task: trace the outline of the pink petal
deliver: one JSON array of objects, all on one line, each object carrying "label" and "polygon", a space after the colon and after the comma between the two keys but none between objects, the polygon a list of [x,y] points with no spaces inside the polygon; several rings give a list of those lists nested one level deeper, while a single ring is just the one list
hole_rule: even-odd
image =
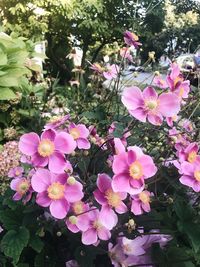
[{"label": "pink petal", "polygon": [[159,114],[154,115],[152,114],[148,114],[148,121],[152,124],[156,126],[157,126],[161,125],[163,121],[163,117]]},{"label": "pink petal", "polygon": [[55,173],[63,173],[65,168],[66,160],[65,162],[65,157],[59,152],[54,152],[54,154],[49,157],[49,170]]},{"label": "pink petal", "polygon": [[148,203],[144,204],[146,203],[142,203],[142,207],[145,212],[150,212],[151,208],[150,209],[150,204]]},{"label": "pink petal", "polygon": [[34,175],[32,176],[31,183],[33,190],[39,193],[46,191],[51,182],[51,174],[48,170],[44,169],[38,169]]},{"label": "pink petal", "polygon": [[194,182],[192,187],[195,192],[200,192],[200,183],[195,181],[196,182]]},{"label": "pink petal", "polygon": [[16,178],[12,180],[10,184],[11,189],[15,191],[17,190],[17,187],[19,183],[21,180],[20,178]]},{"label": "pink petal", "polygon": [[52,216],[58,219],[62,219],[66,217],[67,214],[69,209],[69,205],[67,201],[64,199],[60,199],[62,200],[58,200],[52,201],[52,203],[50,205],[50,211]]},{"label": "pink petal", "polygon": [[77,145],[79,149],[89,149],[91,145],[90,144],[90,143],[87,139],[83,138],[79,138],[75,141],[77,141]]},{"label": "pink petal", "polygon": [[100,204],[103,205],[107,204],[107,200],[102,192],[98,189],[96,189],[93,193],[96,201]]},{"label": "pink petal", "polygon": [[61,152],[62,153],[68,154],[72,153],[75,149],[76,147],[76,143],[71,135],[65,132],[62,132],[58,133],[56,137],[54,142],[56,150]]},{"label": "pink petal", "polygon": [[108,206],[103,206],[100,212],[99,217],[100,222],[101,222],[104,226],[105,227],[110,230],[114,228],[112,227],[115,227],[118,221],[118,218],[115,212]]},{"label": "pink petal", "polygon": [[47,192],[41,192],[43,193],[38,193],[36,199],[36,203],[41,206],[43,207],[47,207],[51,204],[51,200],[48,196]]},{"label": "pink petal", "polygon": [[121,202],[119,206],[115,207],[115,211],[120,214],[122,214],[126,212],[128,211],[126,210],[128,210],[126,205],[122,202]]},{"label": "pink petal", "polygon": [[116,155],[115,154],[113,163],[112,168],[114,173],[117,174],[121,173],[128,172],[129,167],[128,160],[128,155],[125,151],[124,153],[120,153],[119,155]]},{"label": "pink petal", "polygon": [[19,143],[19,150],[26,155],[31,156],[35,153],[37,152],[38,145],[40,141],[39,137],[36,133],[32,132],[32,133],[25,134],[21,136]]},{"label": "pink petal", "polygon": [[150,99],[148,98],[153,99],[157,100],[158,96],[158,95],[154,88],[152,87],[148,87],[144,89],[143,94],[144,99]]},{"label": "pink petal", "polygon": [[134,214],[135,215],[141,215],[143,212],[141,207],[141,203],[138,201],[134,201],[133,199],[131,206],[131,210]]},{"label": "pink petal", "polygon": [[178,113],[180,110],[180,101],[178,97],[175,94],[171,93],[164,93],[159,96],[159,110],[162,115],[167,117],[171,117]]},{"label": "pink petal", "polygon": [[155,165],[152,158],[151,157],[147,155],[144,155],[140,157],[138,161],[141,163],[143,170],[144,179],[145,178],[149,178],[155,175],[157,171],[157,167]]},{"label": "pink petal", "polygon": [[144,179],[137,179],[139,180],[131,178],[130,179],[130,184],[131,188],[137,189],[141,188],[144,184]]},{"label": "pink petal", "polygon": [[194,178],[193,180],[191,176],[184,175],[182,176],[181,176],[179,180],[182,184],[187,186],[192,187],[194,182]]},{"label": "pink petal", "polygon": [[44,157],[40,156],[38,152],[37,152],[32,156],[31,161],[34,166],[41,167],[45,167],[48,163],[49,159],[48,161],[48,157]]},{"label": "pink petal", "polygon": [[109,189],[111,188],[111,184],[112,180],[111,179],[107,174],[103,173],[101,174],[99,174],[97,180],[97,186],[99,190],[103,193]]},{"label": "pink petal", "polygon": [[184,161],[181,165],[181,172],[185,175],[189,176],[193,176],[194,170],[194,165],[190,163],[185,161],[185,163]]},{"label": "pink petal", "polygon": [[131,165],[136,159],[136,155],[134,151],[130,150],[126,153],[128,153],[128,164]]},{"label": "pink petal", "polygon": [[80,134],[80,137],[83,138],[87,138],[89,135],[89,131],[84,124],[79,124],[75,127],[79,130]]},{"label": "pink petal", "polygon": [[22,195],[17,192],[13,195],[13,200],[17,201],[21,199],[22,199]]},{"label": "pink petal", "polygon": [[80,230],[84,232],[88,230],[89,226],[89,219],[87,215],[87,213],[80,215],[76,218],[78,219],[77,222],[77,226]]},{"label": "pink petal", "polygon": [[115,192],[130,192],[131,186],[130,188],[129,180],[129,176],[125,174],[117,174],[119,175],[114,175],[112,183],[112,187]]},{"label": "pink petal", "polygon": [[105,228],[101,227],[103,228],[98,229],[98,232],[97,232],[99,239],[104,240],[109,240],[111,238],[111,234],[110,231]]},{"label": "pink petal", "polygon": [[97,234],[95,230],[94,229],[90,229],[82,233],[82,243],[86,245],[90,245],[96,243],[98,239],[97,238]]},{"label": "pink petal", "polygon": [[142,122],[146,122],[147,112],[142,108],[138,108],[134,110],[129,110],[129,113],[134,117],[140,121]]},{"label": "pink petal", "polygon": [[54,141],[54,140],[56,136],[56,132],[52,129],[47,129],[49,130],[45,130],[42,134],[41,136],[41,140],[44,139],[48,139],[52,141]]},{"label": "pink petal", "polygon": [[134,110],[138,108],[143,106],[144,102],[143,97],[141,90],[137,87],[133,86],[134,87],[129,87],[125,88],[122,94],[122,102],[126,107],[129,110]]},{"label": "pink petal", "polygon": [[78,201],[82,199],[84,195],[82,191],[83,187],[79,182],[77,182],[73,185],[66,185],[65,192],[65,198],[70,202],[74,202]]}]

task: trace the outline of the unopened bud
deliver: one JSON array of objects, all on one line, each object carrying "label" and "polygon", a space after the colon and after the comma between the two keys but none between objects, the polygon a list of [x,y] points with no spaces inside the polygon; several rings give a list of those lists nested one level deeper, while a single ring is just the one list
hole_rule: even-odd
[{"label": "unopened bud", "polygon": [[67,183],[70,185],[74,185],[76,183],[76,179],[72,176],[69,176],[68,180],[67,178]]}]

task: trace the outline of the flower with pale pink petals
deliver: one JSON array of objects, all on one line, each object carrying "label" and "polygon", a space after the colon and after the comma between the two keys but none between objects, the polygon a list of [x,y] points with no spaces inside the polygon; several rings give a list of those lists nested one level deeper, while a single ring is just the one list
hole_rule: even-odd
[{"label": "flower with pale pink petals", "polygon": [[36,133],[32,132],[27,134],[22,135],[19,142],[19,147],[20,151],[26,155],[31,157],[32,164],[37,167],[45,167],[48,163],[49,170],[55,173],[63,173],[66,167],[66,163],[64,154],[69,154],[73,152],[76,146],[76,143],[71,135],[65,132],[60,132],[58,133],[52,129],[44,131],[41,136],[41,139]]},{"label": "flower with pale pink petals", "polygon": [[90,68],[91,69],[98,74],[103,74],[104,68],[98,63],[93,63]]},{"label": "flower with pale pink petals", "polygon": [[55,129],[62,125],[70,119],[70,115],[67,115],[63,116],[53,116],[50,120],[44,127],[45,130],[51,129]]},{"label": "flower with pale pink petals", "polygon": [[151,208],[150,209],[150,204],[151,198],[150,200],[151,193],[149,191],[145,190],[140,193],[136,195],[131,196],[132,201],[131,204],[131,210],[134,214],[135,215],[140,215],[144,213],[145,212],[150,212]]},{"label": "flower with pale pink petals", "polygon": [[101,221],[103,225],[109,229],[111,229],[117,224],[118,218],[116,214],[113,210],[114,209],[117,213],[122,214],[126,212],[127,212],[127,207],[123,202],[126,198],[127,197],[127,193],[121,192],[114,192],[112,188],[112,180],[108,175],[103,173],[104,174],[99,174],[97,180],[97,187],[99,188],[94,191],[94,195],[97,202],[102,205],[102,208],[100,214]]},{"label": "flower with pale pink petals", "polygon": [[125,58],[129,60],[130,61],[134,60],[133,59],[132,55],[130,53],[130,48],[126,47],[122,47],[120,50],[120,55],[122,58],[123,60]]},{"label": "flower with pale pink petals", "polygon": [[21,177],[22,178],[14,178],[11,182],[10,186],[12,190],[16,191],[16,192],[13,197],[13,200],[17,201],[23,199],[24,204],[25,203],[28,202],[31,198],[33,190],[32,191],[30,179],[25,178]]},{"label": "flower with pale pink petals", "polygon": [[139,39],[139,37],[135,34],[134,33],[129,31],[125,31],[124,34],[124,40],[126,44],[130,46],[134,46],[136,49],[140,46],[142,45],[139,41],[138,43]]},{"label": "flower with pale pink petals", "polygon": [[163,80],[162,76],[158,75],[157,77],[156,75],[153,81],[153,82],[156,86],[160,88],[165,89],[168,87],[167,82],[164,80]]},{"label": "flower with pale pink petals", "polygon": [[23,174],[24,170],[23,167],[17,166],[19,167],[15,167],[11,169],[10,170],[8,173],[8,177],[13,178],[21,178]]},{"label": "flower with pale pink petals", "polygon": [[66,262],[65,267],[79,267],[78,263],[76,262],[78,261],[73,260],[69,260],[71,261]]},{"label": "flower with pale pink petals", "polygon": [[162,93],[159,97],[154,88],[150,87],[145,88],[143,92],[137,87],[133,86],[125,89],[122,95],[122,102],[126,107],[131,115],[137,119],[143,122],[147,120],[154,125],[161,125],[163,121],[163,117],[170,117],[176,115],[180,110],[180,102],[178,98],[175,94],[171,93]]},{"label": "flower with pale pink petals", "polygon": [[49,207],[51,215],[57,219],[61,219],[65,218],[68,212],[70,207],[70,203],[78,201],[82,199],[83,195],[82,189],[83,189],[82,185],[73,178],[69,177],[65,174],[60,174],[56,175],[45,169],[38,169],[31,179],[31,184],[34,191],[38,193],[36,199],[37,204],[43,207]]},{"label": "flower with pale pink petals", "polygon": [[186,147],[186,148],[181,151],[180,150],[178,154],[179,160],[180,162],[187,161],[190,163],[194,163],[196,160],[200,158],[200,156],[198,156],[198,152],[199,148],[198,144],[195,142],[191,143]]},{"label": "flower with pale pink petals", "polygon": [[124,152],[114,156],[113,166],[112,167],[114,174],[112,183],[112,187],[115,192],[126,192],[132,194],[130,195],[141,193],[144,188],[144,181],[149,178],[155,175],[157,169],[151,157],[147,155],[145,155],[139,147],[134,146],[128,148],[128,152]]},{"label": "flower with pale pink petals", "polygon": [[94,210],[93,211],[91,207],[91,211],[89,212],[88,213],[88,229],[82,233],[82,243],[86,245],[90,245],[95,244],[98,242],[98,239],[103,240],[108,240],[111,238],[111,234],[109,230],[109,229],[104,226],[103,225],[100,219],[100,214],[99,210],[96,209]]},{"label": "flower with pale pink petals", "polygon": [[107,64],[106,68],[107,69],[103,71],[103,75],[107,80],[111,80],[117,78],[119,71],[119,66],[115,64],[109,65],[111,64]]},{"label": "flower with pale pink petals", "polygon": [[76,143],[78,148],[81,149],[89,149],[90,147],[90,142],[88,140],[89,135],[89,131],[84,124],[79,124],[77,125],[73,123],[71,123],[68,129],[70,134],[73,138]]}]

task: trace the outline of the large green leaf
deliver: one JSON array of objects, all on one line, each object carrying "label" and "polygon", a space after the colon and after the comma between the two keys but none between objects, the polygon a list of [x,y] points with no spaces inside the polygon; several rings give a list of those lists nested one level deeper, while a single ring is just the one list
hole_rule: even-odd
[{"label": "large green leaf", "polygon": [[5,87],[0,87],[0,100],[7,100],[16,98],[16,96],[14,92],[10,89]]},{"label": "large green leaf", "polygon": [[14,230],[11,230],[6,233],[3,238],[1,242],[2,251],[3,251],[5,255],[12,258],[13,259],[13,263],[15,264],[18,262],[23,249],[24,248],[28,245],[29,237],[29,232],[25,227],[21,227],[18,231]]}]

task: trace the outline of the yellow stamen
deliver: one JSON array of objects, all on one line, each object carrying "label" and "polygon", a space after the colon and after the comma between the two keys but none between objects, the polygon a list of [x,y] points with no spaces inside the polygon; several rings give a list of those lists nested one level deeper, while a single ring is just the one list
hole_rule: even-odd
[{"label": "yellow stamen", "polygon": [[71,216],[70,215],[69,220],[70,223],[75,225],[77,222],[77,217],[75,216]]},{"label": "yellow stamen", "polygon": [[44,140],[40,141],[38,148],[38,152],[40,156],[45,157],[51,156],[54,152],[55,148],[54,143],[48,139],[42,139]]},{"label": "yellow stamen", "polygon": [[200,170],[197,170],[194,172],[194,176],[197,181],[200,182]]},{"label": "yellow stamen", "polygon": [[74,139],[75,140],[79,138],[80,136],[80,132],[78,128],[74,128],[70,129],[69,133],[71,134]]},{"label": "yellow stamen", "polygon": [[83,203],[82,201],[77,201],[79,202],[75,202],[72,206],[72,208],[75,214],[79,214],[84,212],[84,208]]},{"label": "yellow stamen", "polygon": [[119,193],[115,192],[111,189],[109,189],[105,192],[105,196],[108,201],[108,204],[113,207],[118,207],[120,205],[121,201]]},{"label": "yellow stamen", "polygon": [[76,183],[76,179],[72,176],[71,176],[67,179],[67,183],[70,185],[74,185]]},{"label": "yellow stamen", "polygon": [[93,222],[93,227],[97,230],[101,228],[102,228],[102,224],[97,220]]},{"label": "yellow stamen", "polygon": [[145,204],[149,203],[150,202],[150,198],[148,194],[145,192],[141,192],[139,195],[139,199]]},{"label": "yellow stamen", "polygon": [[129,173],[132,178],[138,180],[143,176],[143,169],[141,163],[138,161],[136,161],[132,163],[129,168]]},{"label": "yellow stamen", "polygon": [[196,162],[195,161],[197,157],[197,153],[194,151],[193,151],[189,153],[187,159],[190,163]]},{"label": "yellow stamen", "polygon": [[64,192],[65,188],[64,185],[63,185],[59,182],[55,182],[53,183],[49,186],[47,190],[49,198],[51,198],[53,200],[58,200],[63,198],[64,196]]},{"label": "yellow stamen", "polygon": [[151,100],[146,100],[145,102],[145,106],[148,110],[152,110],[151,111],[156,109],[158,105],[158,101],[157,100],[149,99]]},{"label": "yellow stamen", "polygon": [[30,187],[30,182],[28,180],[24,179],[18,184],[17,189],[16,191],[21,195],[22,195],[26,194]]}]

